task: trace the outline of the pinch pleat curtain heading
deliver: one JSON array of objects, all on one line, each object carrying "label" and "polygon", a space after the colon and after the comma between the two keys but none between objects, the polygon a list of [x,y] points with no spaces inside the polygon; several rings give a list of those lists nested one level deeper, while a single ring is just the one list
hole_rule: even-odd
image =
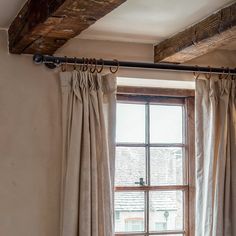
[{"label": "pinch pleat curtain heading", "polygon": [[236,236],[236,81],[236,77],[221,75],[213,75],[208,79],[203,75],[196,77],[196,110],[196,191],[196,215],[195,236]]},{"label": "pinch pleat curtain heading", "polygon": [[60,236],[112,236],[114,232],[113,227],[113,193],[115,154],[116,92],[116,79],[113,73],[105,76],[75,70],[71,72],[61,72],[60,76],[62,97],[62,114],[63,148],[62,179],[61,208],[61,223]]}]

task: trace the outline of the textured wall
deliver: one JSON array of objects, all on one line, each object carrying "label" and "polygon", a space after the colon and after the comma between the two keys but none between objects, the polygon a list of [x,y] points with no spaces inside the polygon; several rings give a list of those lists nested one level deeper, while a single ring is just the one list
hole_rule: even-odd
[{"label": "textured wall", "polygon": [[[71,57],[77,56],[78,57],[92,57],[109,59],[113,59],[115,58],[119,60],[132,61],[153,62],[154,58],[153,53],[153,46],[149,44],[117,42],[110,41],[92,40],[88,40],[76,38],[72,39],[56,52],[59,55],[67,55]],[[146,78],[162,80],[169,80],[186,81],[193,80],[193,76],[192,73],[171,72],[163,71],[152,70],[134,69],[130,70],[124,68],[119,70],[118,76],[138,78]],[[212,66],[225,66],[225,67],[229,66],[234,68],[236,65],[236,51],[220,50],[216,51],[190,61],[186,64]]]},{"label": "textured wall", "polygon": [[188,62],[188,64],[203,66],[222,67],[228,67],[235,68],[236,66],[236,51],[224,50],[215,50],[215,51],[202,56]]},{"label": "textured wall", "polygon": [[7,48],[6,32],[0,30],[0,142],[0,236],[58,236],[59,223],[60,159],[60,150],[61,146],[60,139],[60,115],[59,102],[60,102],[58,81],[52,71],[47,70],[43,67],[33,65],[31,57],[26,56],[8,55]]}]

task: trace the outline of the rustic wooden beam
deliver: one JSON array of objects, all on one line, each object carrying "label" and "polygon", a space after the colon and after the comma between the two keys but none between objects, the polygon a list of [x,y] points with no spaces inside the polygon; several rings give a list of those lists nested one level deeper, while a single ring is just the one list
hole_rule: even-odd
[{"label": "rustic wooden beam", "polygon": [[205,19],[200,22],[181,32],[168,39],[163,41],[154,47],[154,61],[157,62],[182,63],[205,54],[214,50],[236,39],[236,3],[233,4],[211,15]]},{"label": "rustic wooden beam", "polygon": [[38,52],[45,54],[53,54],[55,51],[69,40],[77,35],[101,18],[113,10],[126,1],[127,0],[28,0],[12,23],[9,29],[9,48],[10,52],[19,54],[22,53],[32,54]]}]

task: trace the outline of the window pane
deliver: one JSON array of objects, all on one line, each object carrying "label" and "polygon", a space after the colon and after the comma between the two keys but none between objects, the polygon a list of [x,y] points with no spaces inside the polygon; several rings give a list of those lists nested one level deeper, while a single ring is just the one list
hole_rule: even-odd
[{"label": "window pane", "polygon": [[172,106],[154,105],[150,105],[150,142],[153,143],[182,143],[182,106]]},{"label": "window pane", "polygon": [[183,195],[182,191],[152,191],[151,190],[149,200],[150,198],[149,207],[149,225],[150,231],[155,231],[176,230],[182,230],[183,228]]},{"label": "window pane", "polygon": [[116,141],[119,142],[142,143],[146,142],[145,141],[145,105],[141,104],[124,104],[118,103],[117,106],[117,115],[116,136]]},{"label": "window pane", "polygon": [[145,148],[141,147],[117,147],[116,150],[116,162],[115,181],[115,185],[118,186],[140,186],[136,183],[135,185],[135,182],[139,182],[140,178],[143,178],[145,182],[145,178],[146,175],[145,170]]},{"label": "window pane", "polygon": [[115,195],[115,212],[119,212],[119,219],[115,218],[115,231],[118,232],[137,232],[144,231],[145,220],[144,215],[144,192],[116,192]]},{"label": "window pane", "polygon": [[151,185],[179,185],[183,184],[183,161],[182,148],[168,148],[152,147],[154,148],[150,148],[150,169]]}]

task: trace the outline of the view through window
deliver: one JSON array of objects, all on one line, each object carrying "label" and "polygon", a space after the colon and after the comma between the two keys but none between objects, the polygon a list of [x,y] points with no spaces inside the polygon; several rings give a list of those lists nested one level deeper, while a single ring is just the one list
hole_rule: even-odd
[{"label": "view through window", "polygon": [[181,236],[186,235],[188,224],[188,176],[186,144],[185,106],[183,101],[173,103],[165,99],[165,102],[151,102],[144,99],[138,102],[128,101],[118,101],[117,106],[116,149],[115,200],[115,231],[117,235],[144,235],[142,236],[156,235]]}]

